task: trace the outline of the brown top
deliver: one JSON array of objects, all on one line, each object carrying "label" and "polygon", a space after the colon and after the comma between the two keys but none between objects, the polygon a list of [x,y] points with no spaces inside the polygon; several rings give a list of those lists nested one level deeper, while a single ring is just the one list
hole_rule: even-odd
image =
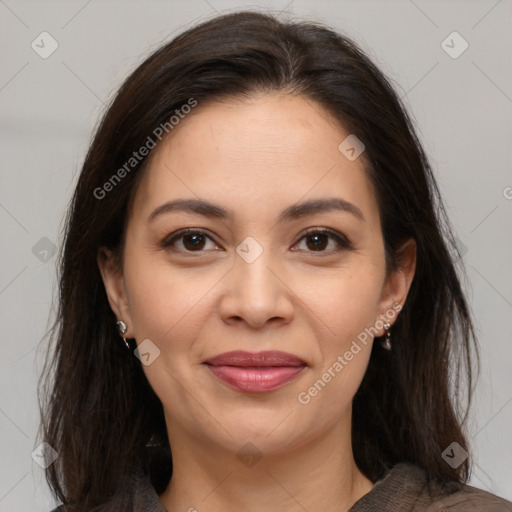
[{"label": "brown top", "polygon": [[[365,495],[352,506],[348,512],[512,512],[512,503],[495,495],[467,485],[453,483],[443,488],[435,485],[429,487],[425,471],[417,466],[406,463],[402,463],[395,466],[380,480],[376,483],[370,492]],[[141,473],[132,475],[126,482],[125,488],[106,504],[90,512],[172,512],[165,509],[150,481],[149,477]],[[65,512],[65,508],[61,505],[51,512]]]}]

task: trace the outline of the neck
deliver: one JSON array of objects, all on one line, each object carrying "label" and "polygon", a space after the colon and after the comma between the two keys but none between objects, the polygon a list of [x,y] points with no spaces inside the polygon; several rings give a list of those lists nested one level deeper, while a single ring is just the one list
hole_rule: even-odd
[{"label": "neck", "polygon": [[171,446],[173,458],[173,475],[165,491],[160,495],[160,499],[168,512],[201,510],[206,508],[211,512],[239,511],[254,512],[264,510],[268,512],[319,510],[346,512],[359,499],[371,490],[373,483],[364,476],[355,464],[351,447],[350,432],[341,432],[342,428],[338,425],[319,438],[306,440],[299,446],[278,452],[262,453],[253,445],[237,453],[210,444],[206,445],[184,433],[177,434],[175,429],[169,439],[180,439]]}]

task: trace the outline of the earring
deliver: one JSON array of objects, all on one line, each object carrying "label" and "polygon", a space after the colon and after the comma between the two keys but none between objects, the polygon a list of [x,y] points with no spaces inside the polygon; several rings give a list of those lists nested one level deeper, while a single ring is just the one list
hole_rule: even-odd
[{"label": "earring", "polygon": [[391,326],[387,321],[383,326],[386,332],[386,337],[384,341],[382,341],[381,346],[386,350],[391,350],[391,341],[390,343],[391,337],[390,330]]},{"label": "earring", "polygon": [[124,342],[127,348],[130,350],[130,346],[126,338],[121,335],[124,335],[127,331],[127,325],[121,320],[116,322],[116,327]]}]

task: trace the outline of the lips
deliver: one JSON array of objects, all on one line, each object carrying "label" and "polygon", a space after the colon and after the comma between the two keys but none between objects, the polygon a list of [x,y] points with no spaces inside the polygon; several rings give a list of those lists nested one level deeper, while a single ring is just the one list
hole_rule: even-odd
[{"label": "lips", "polygon": [[205,363],[214,366],[237,366],[241,367],[256,366],[303,366],[306,364],[300,357],[276,350],[269,350],[262,352],[246,352],[242,350],[234,350],[236,351],[224,353],[206,360]]},{"label": "lips", "polygon": [[278,388],[291,381],[308,366],[302,359],[292,354],[279,351],[265,351],[257,353],[253,353],[242,351],[232,351],[207,359],[205,363],[211,372],[219,379],[233,389],[248,392],[267,392]]}]

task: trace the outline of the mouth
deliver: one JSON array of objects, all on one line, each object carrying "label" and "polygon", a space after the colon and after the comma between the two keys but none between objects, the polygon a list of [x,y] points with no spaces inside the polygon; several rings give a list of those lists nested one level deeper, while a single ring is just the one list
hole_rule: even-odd
[{"label": "mouth", "polygon": [[307,366],[306,362],[295,355],[279,351],[267,351],[256,353],[241,351],[234,351],[221,354],[205,361],[204,363],[215,377],[231,388],[240,391],[258,393],[271,391],[281,387],[297,377]]}]

